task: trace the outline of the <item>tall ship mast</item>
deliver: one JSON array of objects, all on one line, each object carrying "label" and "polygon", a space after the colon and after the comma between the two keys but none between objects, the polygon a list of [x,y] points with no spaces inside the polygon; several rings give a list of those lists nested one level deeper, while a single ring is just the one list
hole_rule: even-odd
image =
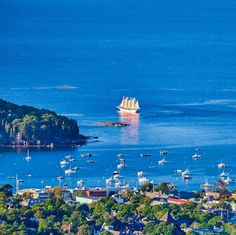
[{"label": "tall ship mast", "polygon": [[123,97],[123,98],[119,106],[116,107],[122,112],[134,113],[138,113],[140,110],[140,108],[138,100],[135,98]]}]

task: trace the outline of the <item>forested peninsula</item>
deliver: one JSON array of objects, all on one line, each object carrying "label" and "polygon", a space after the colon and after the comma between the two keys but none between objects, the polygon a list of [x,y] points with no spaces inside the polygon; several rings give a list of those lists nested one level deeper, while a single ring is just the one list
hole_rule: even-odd
[{"label": "forested peninsula", "polygon": [[0,147],[13,146],[52,146],[63,147],[77,145],[81,145],[86,143],[86,137],[80,134],[79,128],[76,120],[70,119],[62,115],[58,115],[54,112],[44,109],[38,109],[33,107],[22,105],[22,106],[11,103],[4,100],[0,99]]}]

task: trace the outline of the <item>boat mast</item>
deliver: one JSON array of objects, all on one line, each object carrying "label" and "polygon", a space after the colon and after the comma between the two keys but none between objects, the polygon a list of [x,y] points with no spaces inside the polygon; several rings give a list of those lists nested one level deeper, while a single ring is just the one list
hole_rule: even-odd
[{"label": "boat mast", "polygon": [[128,99],[127,106],[128,109],[132,108],[131,107],[131,99]]}]

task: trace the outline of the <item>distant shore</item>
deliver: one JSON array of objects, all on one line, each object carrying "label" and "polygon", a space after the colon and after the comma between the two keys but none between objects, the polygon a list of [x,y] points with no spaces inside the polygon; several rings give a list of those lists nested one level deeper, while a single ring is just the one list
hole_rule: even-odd
[{"label": "distant shore", "polygon": [[98,141],[98,137],[96,136],[82,136],[84,137],[79,140],[74,142],[75,143],[63,144],[52,144],[54,143],[48,144],[33,144],[35,143],[29,144],[0,144],[0,150],[3,149],[30,149],[28,148],[37,149],[63,149],[74,148],[82,146],[88,143],[96,142]]}]

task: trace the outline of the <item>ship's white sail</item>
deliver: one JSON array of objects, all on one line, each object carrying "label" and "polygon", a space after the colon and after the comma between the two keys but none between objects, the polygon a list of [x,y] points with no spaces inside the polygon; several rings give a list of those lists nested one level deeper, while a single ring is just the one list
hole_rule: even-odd
[{"label": "ship's white sail", "polygon": [[124,102],[125,98],[124,96],[119,106],[122,107],[124,107]]},{"label": "ship's white sail", "polygon": [[128,109],[132,108],[131,107],[131,101],[132,100],[128,99],[127,106]]},{"label": "ship's white sail", "polygon": [[131,101],[131,107],[129,108],[134,109],[135,109],[135,99],[134,97]]},{"label": "ship's white sail", "polygon": [[139,102],[137,100],[135,104],[135,109],[139,110],[140,109],[139,104]]},{"label": "ship's white sail", "polygon": [[124,108],[128,107],[127,106],[128,101],[128,97],[127,96],[124,100],[123,105]]}]

